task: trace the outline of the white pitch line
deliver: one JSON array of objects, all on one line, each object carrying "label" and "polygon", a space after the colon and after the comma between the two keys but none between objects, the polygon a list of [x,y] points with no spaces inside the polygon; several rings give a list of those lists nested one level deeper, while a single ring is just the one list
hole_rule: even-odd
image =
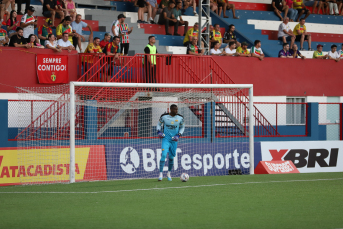
[{"label": "white pitch line", "polygon": [[292,182],[301,182],[322,181],[343,180],[343,178],[334,178],[332,179],[323,179],[303,180],[293,180],[277,181],[257,182],[248,182],[238,183],[218,184],[203,185],[189,186],[170,187],[160,188],[139,189],[125,190],[120,190],[106,191],[86,192],[0,192],[0,194],[89,194],[110,193],[128,192],[145,191],[159,190],[174,189],[194,188],[207,187],[219,186],[234,185],[255,184],[281,183]]}]

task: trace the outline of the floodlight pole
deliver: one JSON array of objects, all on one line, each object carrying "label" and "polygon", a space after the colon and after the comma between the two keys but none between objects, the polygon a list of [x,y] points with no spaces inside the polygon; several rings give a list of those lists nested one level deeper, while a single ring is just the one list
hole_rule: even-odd
[{"label": "floodlight pole", "polygon": [[[199,2],[198,12],[199,10],[198,19],[199,28],[198,39],[198,47],[202,47],[201,46],[202,41],[204,44],[204,55],[209,55],[209,36],[210,16],[210,0],[204,0],[204,4],[201,0]],[[204,17],[204,22],[202,21],[202,17]],[[204,30],[202,29],[207,28]]]}]

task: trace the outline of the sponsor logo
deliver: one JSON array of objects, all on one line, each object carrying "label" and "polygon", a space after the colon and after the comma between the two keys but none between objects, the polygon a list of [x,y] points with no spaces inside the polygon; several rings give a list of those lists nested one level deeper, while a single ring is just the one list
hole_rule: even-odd
[{"label": "sponsor logo", "polygon": [[266,166],[267,166],[270,171],[280,173],[287,173],[293,171],[294,169],[290,163],[291,162],[287,161],[282,163],[264,162]]},{"label": "sponsor logo", "polygon": [[136,170],[139,166],[140,161],[139,156],[136,150],[132,147],[126,147],[121,151],[120,158],[120,164],[123,171],[129,174],[136,172]]}]

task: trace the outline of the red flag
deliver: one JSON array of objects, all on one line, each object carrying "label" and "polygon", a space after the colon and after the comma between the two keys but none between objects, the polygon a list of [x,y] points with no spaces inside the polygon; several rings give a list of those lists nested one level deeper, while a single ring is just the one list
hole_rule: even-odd
[{"label": "red flag", "polygon": [[39,83],[50,84],[68,83],[69,81],[68,68],[68,56],[66,55],[57,55],[41,54],[37,54],[36,60],[37,72],[38,79]]}]

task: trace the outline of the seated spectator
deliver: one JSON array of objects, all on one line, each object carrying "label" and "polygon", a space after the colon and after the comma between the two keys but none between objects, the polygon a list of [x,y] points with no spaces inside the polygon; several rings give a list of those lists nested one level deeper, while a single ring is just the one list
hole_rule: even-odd
[{"label": "seated spectator", "polygon": [[[14,1],[17,3],[17,11],[18,15],[25,15],[21,12],[22,10],[21,8],[23,3],[27,4],[25,6],[25,13],[27,13],[27,11],[30,6],[30,0],[18,0]],[[39,0],[41,1],[43,0]]]},{"label": "seated spectator", "polygon": [[69,40],[72,44],[73,42],[73,37],[78,37],[78,36],[75,32],[74,34],[71,25],[70,27],[71,22],[71,18],[70,16],[66,16],[57,27],[56,30],[57,39],[61,39],[63,38],[63,34],[65,33],[69,34]]},{"label": "seated spectator", "polygon": [[331,51],[328,52],[328,59],[331,59],[336,61],[337,62],[341,61],[340,60],[340,56],[336,50],[337,50],[337,46],[336,45],[332,45],[331,47]]},{"label": "seated spectator", "polygon": [[330,11],[326,14],[334,15],[337,15],[338,17],[339,13],[338,6],[336,0],[326,0],[326,2],[328,5],[327,9]]},{"label": "seated spectator", "polygon": [[[73,44],[75,48],[75,50],[78,45],[81,53],[82,51],[81,42],[81,38],[84,43],[89,37],[86,35],[84,35],[83,36],[82,29],[87,27],[92,34],[92,30],[91,26],[86,23],[82,21],[81,22],[81,17],[82,17],[79,13],[76,17],[76,20],[71,23],[71,26],[73,30],[73,33],[77,35],[72,38],[73,40]],[[85,36],[88,38],[86,40]]]},{"label": "seated spectator", "polygon": [[[291,22],[292,22],[296,21],[298,13],[298,11],[293,8],[293,0],[285,0],[286,4],[287,5],[289,9],[288,10],[289,17]],[[284,15],[285,17],[288,15]]]},{"label": "seated spectator", "polygon": [[196,0],[185,0],[183,1],[184,5],[184,9],[185,11],[188,7],[192,6],[193,8],[193,12],[194,16],[198,16],[197,12],[196,11]]},{"label": "seated spectator", "polygon": [[303,2],[303,0],[293,0],[293,8],[297,10],[298,12],[298,17],[296,21],[299,22],[300,18],[304,13],[305,15],[304,19],[306,19],[310,14],[310,12],[306,7]]},{"label": "seated spectator", "polygon": [[159,3],[159,7],[157,13],[157,14],[161,14],[161,13],[165,7],[167,7],[169,3],[169,0],[161,0],[160,5]]},{"label": "seated spectator", "polygon": [[185,26],[184,31],[185,31],[183,35],[184,37],[186,33],[187,30],[188,32],[188,21],[184,21],[181,15],[182,15],[181,11],[182,5],[182,3],[181,2],[177,2],[176,6],[173,10],[173,14],[175,18],[179,21],[179,25],[181,26],[183,25]]},{"label": "seated spectator", "polygon": [[189,44],[188,42],[187,49],[187,54],[192,55],[198,56],[202,56],[204,52],[204,49],[199,49],[198,46],[198,39],[197,37],[193,37],[192,41]]},{"label": "seated spectator", "polygon": [[212,48],[213,48],[213,42],[215,42],[214,38],[213,40],[213,34],[214,28],[211,24],[209,27],[209,47]]},{"label": "seated spectator", "polygon": [[175,17],[173,13],[173,9],[174,9],[175,5],[174,3],[170,1],[168,7],[165,7],[162,12],[159,18],[158,24],[162,25],[166,25],[165,26],[166,35],[173,35],[169,33],[169,25],[172,26],[174,26],[174,35],[179,36],[180,36],[178,33],[178,28],[179,22]]},{"label": "seated spectator", "polygon": [[293,43],[294,43],[296,37],[293,33],[289,24],[289,19],[288,17],[284,17],[284,22],[279,25],[278,34],[278,39],[284,43],[287,43],[287,41],[291,41],[291,42],[290,46],[293,47]]},{"label": "seated spectator", "polygon": [[283,17],[281,16],[281,12],[284,12],[284,16],[286,17],[288,13],[289,8],[285,1],[281,0],[272,0],[272,8],[275,14],[279,17],[281,21],[283,21]]},{"label": "seated spectator", "polygon": [[222,42],[222,36],[220,30],[220,26],[219,24],[215,24],[214,26],[213,35],[213,41],[217,41],[219,43],[219,47],[221,46]]},{"label": "seated spectator", "polygon": [[62,11],[64,14],[64,16],[70,16],[68,13],[67,9],[66,8],[65,0],[56,0],[56,3],[58,10]]},{"label": "seated spectator", "polygon": [[305,59],[307,58],[300,53],[296,44],[293,44],[292,49],[289,50],[290,54],[294,57],[292,58],[300,58]]},{"label": "seated spectator", "polygon": [[17,21],[17,12],[14,10],[12,10],[6,24],[7,26],[7,30],[9,38],[11,38],[11,36],[16,35],[16,29],[19,25],[20,27],[20,21]]},{"label": "seated spectator", "polygon": [[240,54],[236,52],[236,43],[233,41],[231,41],[225,48],[225,52],[224,56],[239,56]]},{"label": "seated spectator", "polygon": [[72,21],[75,21],[76,17],[77,14],[76,9],[75,3],[71,0],[66,0],[65,3],[67,13],[66,17],[67,16],[69,15],[72,19]]},{"label": "seated spectator", "polygon": [[[324,13],[324,6],[326,5],[325,1],[319,0],[310,0],[306,2],[305,1],[305,6],[310,7],[312,7],[312,14],[320,14],[319,13],[321,8],[322,10],[323,15]],[[317,13],[315,11],[315,10],[317,6],[318,4],[318,8]]]},{"label": "seated spectator", "polygon": [[154,20],[156,16],[158,9],[158,5],[157,0],[147,0],[148,15],[150,15],[150,19],[149,17],[148,21],[150,24],[155,24]]},{"label": "seated spectator", "polygon": [[226,53],[224,52],[223,52],[219,49],[221,45],[218,41],[214,42],[213,45],[214,46],[210,51],[210,55],[221,56]]},{"label": "seated spectator", "polygon": [[199,26],[198,22],[196,22],[193,27],[194,28],[191,28],[186,32],[185,37],[183,42],[184,46],[186,46],[187,47],[189,43],[191,43],[194,37],[197,37],[198,39],[199,30]]},{"label": "seated spectator", "polygon": [[31,45],[32,48],[44,48],[44,46],[42,46],[39,42],[38,38],[33,34],[31,34],[28,39],[28,44]]},{"label": "seated spectator", "polygon": [[7,33],[8,32],[0,27],[0,46],[8,46],[9,40]]},{"label": "seated spectator", "polygon": [[341,12],[340,16],[343,16],[343,10],[341,11],[343,4],[343,0],[339,0],[338,2],[337,0],[338,7],[338,11]]},{"label": "seated spectator", "polygon": [[55,25],[55,17],[63,19],[65,16],[63,11],[58,8],[56,0],[44,0],[43,7],[43,15],[48,18],[51,18],[52,20],[52,28],[54,29],[57,28],[53,25]]},{"label": "seated spectator", "polygon": [[263,60],[265,56],[261,48],[261,41],[257,40],[255,40],[254,45],[251,49],[251,55],[252,57],[256,57],[260,59],[261,60]]},{"label": "seated spectator", "polygon": [[64,50],[68,50],[68,52],[70,52],[75,49],[70,40],[69,39],[69,34],[68,32],[64,32],[62,35],[62,39],[59,39],[57,42],[57,43],[63,51]]},{"label": "seated spectator", "polygon": [[299,24],[296,25],[293,30],[293,34],[296,36],[295,41],[300,41],[300,49],[301,51],[305,51],[304,47],[303,49],[303,44],[306,39],[308,43],[308,50],[310,51],[314,51],[311,47],[311,34],[307,33],[306,27],[305,24],[305,18],[302,18],[299,23]]},{"label": "seated spectator", "polygon": [[283,45],[283,49],[279,51],[278,57],[281,58],[292,58],[294,57],[290,54],[289,49],[289,45],[288,43],[284,43]]},{"label": "seated spectator", "polygon": [[47,41],[46,39],[44,45],[47,49],[51,49],[55,51],[56,52],[61,52],[62,50],[58,44],[56,40],[56,38],[54,34],[49,34],[48,37]]},{"label": "seated spectator", "polygon": [[313,59],[325,59],[329,56],[326,54],[325,56],[322,51],[323,47],[321,44],[319,44],[317,45],[317,49],[318,50],[314,51],[313,55]]},{"label": "seated spectator", "polygon": [[343,58],[343,45],[342,43],[341,49],[337,51],[341,59]]},{"label": "seated spectator", "polygon": [[226,10],[228,10],[232,9],[233,17],[235,19],[239,19],[239,17],[236,17],[235,12],[235,6],[234,4],[230,4],[229,1],[225,0],[217,0],[219,9],[219,14],[218,14],[220,17],[222,9],[223,11],[223,17],[225,18],[229,18],[226,14]]},{"label": "seated spectator", "polygon": [[47,18],[44,22],[44,24],[39,27],[38,30],[38,37],[40,40],[40,44],[44,46],[45,46],[45,41],[48,40],[48,36],[53,33],[52,28],[51,30],[52,23],[51,19]]},{"label": "seated spectator", "polygon": [[[10,4],[11,6],[11,10],[15,10],[15,1],[13,0],[0,0],[0,27],[3,23],[5,19],[4,16],[5,15],[7,15],[8,17],[9,12],[7,10]],[[23,15],[22,13],[19,15]]]},{"label": "seated spectator", "polygon": [[214,13],[218,14],[218,7],[217,0],[210,0],[210,7],[211,11],[216,12]]},{"label": "seated spectator", "polygon": [[235,26],[232,24],[231,24],[226,32],[225,32],[223,40],[224,43],[228,43],[232,41],[235,42],[237,48],[238,47],[242,45],[237,41],[237,40],[236,36],[234,32],[235,30]]},{"label": "seated spectator", "polygon": [[9,46],[11,47],[24,48],[31,48],[30,44],[27,44],[27,40],[23,37],[23,29],[21,27],[17,27],[16,32],[17,34],[12,36],[10,40]]},{"label": "seated spectator", "polygon": [[99,44],[102,49],[103,53],[106,53],[106,49],[105,51],[106,46],[110,43],[111,37],[112,36],[108,33],[105,33],[104,38],[100,43],[101,44]]},{"label": "seated spectator", "polygon": [[21,18],[21,28],[23,28],[23,36],[24,38],[28,38],[31,34],[34,34],[34,30],[37,26],[37,20],[33,15],[35,8],[31,6],[27,9],[27,13]]},{"label": "seated spectator", "polygon": [[247,50],[248,44],[247,42],[242,42],[241,46],[236,49],[236,52],[240,55],[238,56],[245,57],[250,57],[251,55],[248,49]]},{"label": "seated spectator", "polygon": [[148,12],[147,2],[144,0],[135,0],[134,6],[138,7],[138,18],[137,23],[147,23],[148,19],[150,15],[148,14],[147,19],[147,21],[144,21],[144,13],[149,13]]}]

